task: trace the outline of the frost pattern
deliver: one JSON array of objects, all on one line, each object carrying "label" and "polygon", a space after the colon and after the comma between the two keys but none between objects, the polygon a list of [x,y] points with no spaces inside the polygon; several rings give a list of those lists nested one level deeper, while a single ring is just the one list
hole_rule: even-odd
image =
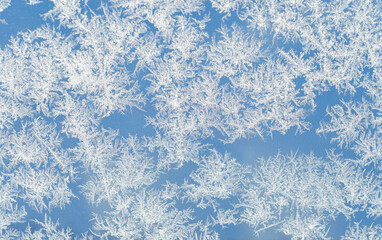
[{"label": "frost pattern", "polygon": [[[39,27],[19,32],[10,38],[0,50],[0,239],[224,239],[224,228],[233,229],[235,225],[245,226],[252,230],[254,238],[261,238],[262,234],[279,232],[292,239],[332,239],[331,225],[338,219],[345,218],[349,226],[341,239],[378,239],[382,233],[380,224],[365,225],[357,222],[359,214],[380,223],[382,215],[381,171],[382,167],[382,16],[380,0],[315,1],[189,0],[114,0],[107,2],[80,0],[52,0],[48,3],[37,0],[27,0],[26,8],[42,6],[40,14],[45,23]],[[293,149],[291,154],[277,153],[248,161],[221,149],[253,138],[271,143],[274,135],[288,135],[292,131],[302,136],[316,131],[317,136],[331,141],[325,155],[300,153]],[[88,231],[76,232],[53,217],[55,212],[67,210],[75,200],[86,200],[94,213]],[[129,129],[126,135],[118,126],[108,126],[108,121],[123,117],[118,123],[125,124],[136,115],[143,114],[142,129]],[[331,94],[340,99],[334,103],[319,100]],[[0,0],[0,15],[12,1]],[[327,116],[320,116],[317,111],[325,103]]]},{"label": "frost pattern", "polygon": [[11,0],[1,0],[0,3],[0,12],[4,11],[4,10],[10,6],[11,2]]}]

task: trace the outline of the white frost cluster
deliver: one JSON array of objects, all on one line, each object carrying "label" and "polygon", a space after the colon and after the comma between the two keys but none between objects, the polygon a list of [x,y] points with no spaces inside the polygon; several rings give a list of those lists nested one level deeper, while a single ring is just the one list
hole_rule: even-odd
[{"label": "white frost cluster", "polygon": [[[50,0],[51,9],[40,14],[46,24],[11,37],[0,49],[0,239],[199,239],[224,239],[223,229],[242,224],[252,230],[254,239],[265,232],[274,233],[279,232],[292,239],[331,239],[331,224],[342,216],[350,226],[341,239],[380,239],[382,234],[381,225],[356,223],[357,213],[379,222],[382,216],[382,2],[378,0],[314,0],[310,1],[294,0],[114,0],[103,2],[83,0]],[[333,149],[327,149],[325,156],[300,153],[285,154],[279,153],[245,161],[219,148],[257,137],[272,144],[273,133],[288,134],[292,131],[298,134],[315,133],[331,142]],[[87,232],[75,232],[52,217],[54,211],[65,211],[77,199],[86,200],[94,210]],[[116,118],[123,124],[135,118],[135,114],[145,116],[136,134],[121,134],[117,126],[109,126],[107,122]],[[316,100],[328,93],[337,95],[339,101],[334,104]],[[327,116],[316,116],[317,105],[327,104]],[[29,0],[26,7],[48,6],[45,1]],[[10,0],[0,0],[0,13],[10,5]],[[320,118],[318,126],[311,117]]]}]

